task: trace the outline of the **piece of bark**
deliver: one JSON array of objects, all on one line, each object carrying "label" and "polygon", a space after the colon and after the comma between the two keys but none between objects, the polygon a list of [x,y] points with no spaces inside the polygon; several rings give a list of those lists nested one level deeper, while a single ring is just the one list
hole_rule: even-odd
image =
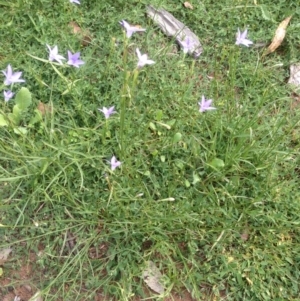
[{"label": "piece of bark", "polygon": [[191,42],[193,46],[192,48],[188,50],[188,53],[197,59],[203,51],[203,49],[198,37],[185,25],[174,17],[172,14],[163,9],[157,9],[150,5],[147,8],[147,14],[161,29],[167,36],[174,37],[182,49],[185,46],[184,40],[188,38]]}]

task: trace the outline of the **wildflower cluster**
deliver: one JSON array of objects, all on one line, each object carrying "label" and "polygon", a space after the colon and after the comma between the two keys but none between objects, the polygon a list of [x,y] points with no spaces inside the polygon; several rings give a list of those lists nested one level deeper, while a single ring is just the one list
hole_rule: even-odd
[{"label": "wildflower cluster", "polygon": [[[63,65],[63,61],[67,60],[66,64],[73,67],[78,68],[85,63],[85,62],[80,59],[80,52],[72,53],[69,49],[67,52],[68,60],[62,55],[58,53],[58,47],[56,44],[52,49],[50,45],[46,44],[49,51],[49,62],[56,62],[60,65]],[[4,85],[8,86],[11,85],[11,90],[15,83],[22,83],[26,81],[21,78],[23,72],[14,72],[10,64],[9,63],[6,70],[1,71],[5,77]],[[134,33],[147,31],[146,29],[130,25],[127,21],[123,20],[118,23],[125,29],[127,39],[131,38]],[[147,65],[152,65],[156,62],[150,59],[149,59],[147,54],[142,54],[139,48],[136,48],[136,53],[138,61],[137,64],[137,70]],[[254,43],[247,38],[248,31],[246,28],[242,33],[238,27],[235,45],[243,45],[248,47]],[[205,99],[205,95],[202,95],[202,99],[198,102],[199,106],[199,111],[202,113],[206,111],[215,110],[216,108],[212,106],[213,99]],[[182,41],[183,52],[186,54],[194,47],[193,42],[188,36]],[[105,107],[97,109],[104,114],[105,119],[109,119],[111,115],[117,113],[115,110],[115,105],[108,108]],[[111,169],[112,171],[121,166],[121,162],[117,160],[115,156],[113,156],[110,161]],[[10,90],[4,90],[3,93],[5,102],[9,101],[16,94]],[[69,0],[71,3],[80,4],[80,0]]]},{"label": "wildflower cluster", "polygon": [[[11,90],[14,83],[20,83],[25,82],[25,80],[20,78],[22,76],[22,72],[13,72],[13,70],[10,64],[7,67],[7,69],[2,71],[5,77],[4,84],[5,86],[11,85]],[[10,100],[14,95],[15,93],[10,90],[4,90],[4,99],[6,102]]]},{"label": "wildflower cluster", "polygon": [[[67,64],[74,67],[79,68],[80,66],[81,65],[85,63],[81,60],[80,59],[80,52],[79,52],[72,54],[72,52],[68,50],[68,59]],[[65,60],[65,56],[64,58],[63,56],[58,54],[58,48],[56,45],[52,50],[51,48],[47,43],[46,47],[47,46],[49,50],[49,61],[56,61],[61,65],[63,65],[62,60]]]}]

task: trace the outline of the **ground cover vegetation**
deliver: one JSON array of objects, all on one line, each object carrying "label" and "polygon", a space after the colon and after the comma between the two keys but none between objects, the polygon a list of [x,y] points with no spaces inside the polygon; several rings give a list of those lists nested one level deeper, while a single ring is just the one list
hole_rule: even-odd
[{"label": "ground cover vegetation", "polygon": [[[204,50],[197,60],[182,51],[172,38],[167,38],[146,14],[147,1],[99,1],[81,0],[79,4],[64,0],[18,0],[0,2],[0,69],[4,71],[1,78],[0,127],[0,249],[11,248],[10,258],[2,264],[0,281],[11,277],[9,284],[3,282],[0,291],[2,298],[21,283],[30,283],[33,292],[40,290],[43,300],[165,300],[188,292],[194,300],[299,300],[300,256],[299,220],[300,206],[299,179],[299,97],[287,83],[290,64],[300,61],[300,8],[297,1],[246,0],[192,1],[193,9],[186,8],[181,1],[153,0],[150,5],[164,8],[197,33]],[[279,23],[291,14],[291,19],[284,42],[275,52],[264,56],[263,43],[269,44]],[[157,294],[146,287],[142,274],[150,260],[161,271],[163,294]],[[12,272],[30,262],[35,272],[31,279],[17,279]],[[140,26],[138,32],[133,31],[135,25]]]}]

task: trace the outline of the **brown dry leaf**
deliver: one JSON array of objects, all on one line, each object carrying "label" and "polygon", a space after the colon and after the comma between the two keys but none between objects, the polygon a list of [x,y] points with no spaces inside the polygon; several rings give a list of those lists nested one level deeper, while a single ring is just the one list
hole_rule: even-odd
[{"label": "brown dry leaf", "polygon": [[0,265],[1,265],[7,261],[9,255],[12,251],[12,249],[11,248],[7,248],[5,249],[1,249],[0,252]]},{"label": "brown dry leaf", "polygon": [[244,231],[240,236],[240,237],[243,241],[247,241],[249,239],[249,235],[248,231]]},{"label": "brown dry leaf", "polygon": [[291,96],[291,97],[294,101],[290,104],[292,105],[290,106],[292,110],[300,106],[300,96],[295,93],[294,92]]},{"label": "brown dry leaf", "polygon": [[193,10],[193,6],[188,2],[186,2],[188,1],[184,2],[184,6],[189,9]]},{"label": "brown dry leaf", "polygon": [[274,52],[281,44],[284,38],[286,33],[286,29],[292,17],[293,16],[289,16],[281,22],[276,30],[275,35],[273,39],[271,44],[269,45],[265,54],[268,54]]},{"label": "brown dry leaf", "polygon": [[84,46],[86,46],[91,43],[91,39],[92,40],[90,32],[87,30],[82,30],[80,27],[76,22],[72,21],[69,23],[69,27],[71,27],[73,35],[74,34],[80,36],[81,40],[81,44]]},{"label": "brown dry leaf", "polygon": [[69,23],[69,25],[71,28],[73,33],[76,34],[81,33],[82,31],[78,24],[76,22],[72,21]]},{"label": "brown dry leaf", "polygon": [[164,293],[164,288],[161,282],[162,275],[159,270],[156,266],[152,261],[149,261],[145,270],[143,271],[142,276],[145,283],[155,292],[160,294]]},{"label": "brown dry leaf", "polygon": [[42,115],[43,116],[49,113],[52,113],[53,107],[50,105],[40,102],[39,103],[37,107],[37,109]]}]

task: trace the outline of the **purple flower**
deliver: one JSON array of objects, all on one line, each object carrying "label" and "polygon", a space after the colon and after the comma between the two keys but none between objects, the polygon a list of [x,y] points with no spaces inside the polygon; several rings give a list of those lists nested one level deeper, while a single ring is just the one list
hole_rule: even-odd
[{"label": "purple flower", "polygon": [[145,54],[141,55],[140,51],[137,47],[136,49],[136,51],[138,58],[138,62],[137,66],[138,68],[142,68],[144,66],[148,64],[149,65],[156,63],[152,60],[148,60],[148,58],[147,54]]},{"label": "purple flower", "polygon": [[80,4],[80,0],[70,0],[70,3],[73,3]]},{"label": "purple flower", "polygon": [[80,52],[79,52],[72,54],[72,52],[70,51],[68,51],[68,60],[67,64],[68,64],[77,68],[81,67],[79,66],[83,64],[85,63],[81,60],[80,59]]},{"label": "purple flower", "polygon": [[122,164],[121,162],[117,160],[115,156],[113,156],[110,161],[111,169],[113,171]]},{"label": "purple flower", "polygon": [[117,112],[115,111],[114,110],[114,106],[113,106],[109,108],[103,107],[103,109],[97,109],[100,111],[104,114],[106,119],[108,119],[112,113],[113,114]]},{"label": "purple flower", "polygon": [[210,99],[206,100],[204,96],[202,94],[202,98],[201,102],[198,102],[199,106],[200,106],[199,110],[200,112],[204,112],[208,110],[213,110],[217,108],[211,106],[212,102],[212,99]]},{"label": "purple flower", "polygon": [[4,90],[3,95],[4,93],[4,98],[5,102],[9,101],[14,95],[16,93],[11,92],[13,91],[7,90],[8,91]]},{"label": "purple flower", "polygon": [[51,47],[47,44],[45,45],[48,47],[49,51],[49,59],[50,61],[54,61],[54,60],[58,62],[58,63],[62,65],[63,64],[61,60],[66,58],[64,58],[64,57],[58,54],[58,47],[56,46],[55,45],[53,49],[51,49]]},{"label": "purple flower", "polygon": [[193,40],[188,37],[184,39],[181,43],[182,43],[183,51],[185,53],[187,53],[189,51],[193,51],[194,47],[194,43]]},{"label": "purple flower", "polygon": [[241,44],[247,47],[250,47],[248,46],[254,43],[246,38],[247,36],[247,30],[246,28],[244,32],[240,32],[240,30],[238,27],[238,31],[236,37],[236,43],[234,44],[239,45]]},{"label": "purple flower", "polygon": [[4,74],[5,78],[4,85],[8,85],[19,82],[25,82],[25,80],[21,79],[20,78],[22,74],[22,72],[17,72],[13,73],[11,65],[9,64],[7,67],[7,71],[2,70],[4,71],[1,72]]},{"label": "purple flower", "polygon": [[126,35],[129,39],[131,37],[133,33],[138,32],[143,32],[147,30],[145,29],[132,26],[124,20],[120,21],[122,22],[119,22],[121,26],[123,26],[126,31]]}]

